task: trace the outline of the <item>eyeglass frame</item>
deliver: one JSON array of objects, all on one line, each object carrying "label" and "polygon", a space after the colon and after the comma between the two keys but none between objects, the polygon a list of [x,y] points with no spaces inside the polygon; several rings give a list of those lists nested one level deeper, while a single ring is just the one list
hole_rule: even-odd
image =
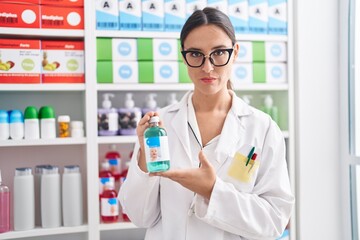
[{"label": "eyeglass frame", "polygon": [[[209,58],[211,64],[216,67],[221,67],[227,65],[229,62],[232,54],[234,50],[234,45],[232,48],[222,49],[223,48],[217,49],[216,49],[208,54],[209,55],[206,55],[203,53],[199,51],[193,50],[182,50],[181,53],[185,60],[188,65],[189,66],[193,68],[198,68],[204,65],[206,58]],[[226,51],[230,54],[229,55],[227,62],[224,64],[218,65],[214,64],[213,60],[211,56],[214,53],[218,51]],[[193,52],[201,54],[203,57],[202,63],[198,66],[196,66],[190,65],[186,57],[186,54]]]}]

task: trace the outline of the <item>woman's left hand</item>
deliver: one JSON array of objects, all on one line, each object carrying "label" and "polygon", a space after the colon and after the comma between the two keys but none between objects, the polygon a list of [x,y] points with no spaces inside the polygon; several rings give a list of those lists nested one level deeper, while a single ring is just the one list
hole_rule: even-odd
[{"label": "woman's left hand", "polygon": [[216,173],[214,168],[206,158],[206,157],[201,150],[199,154],[200,167],[195,169],[177,169],[171,170],[164,172],[150,173],[150,176],[160,176],[165,177],[177,182],[186,188],[198,194],[199,194],[208,199],[210,199],[211,195],[216,179]]}]

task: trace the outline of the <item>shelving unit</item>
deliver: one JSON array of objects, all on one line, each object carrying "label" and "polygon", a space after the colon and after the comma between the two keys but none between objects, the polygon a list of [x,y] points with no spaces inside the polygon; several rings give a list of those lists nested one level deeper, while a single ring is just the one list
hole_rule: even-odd
[{"label": "shelving unit", "polygon": [[[144,94],[148,91],[160,92],[164,94],[169,91],[184,92],[193,89],[193,84],[97,84],[96,75],[96,37],[123,38],[164,38],[175,39],[179,38],[179,33],[163,32],[121,31],[96,31],[95,26],[95,4],[85,4],[84,8],[85,18],[85,30],[57,30],[21,29],[0,28],[0,36],[12,38],[53,39],[83,39],[85,43],[85,68],[86,84],[0,84],[0,109],[7,104],[4,98],[10,96],[10,100],[17,101],[12,106],[25,108],[28,102],[20,103],[25,93],[25,101],[33,97],[38,105],[40,100],[53,101],[58,105],[63,114],[69,109],[72,116],[85,122],[85,138],[78,139],[26,140],[15,140],[0,141],[0,168],[8,170],[3,176],[7,184],[12,181],[14,167],[23,166],[34,166],[40,163],[60,164],[62,166],[69,163],[80,165],[83,176],[85,225],[72,228],[63,227],[52,229],[44,229],[38,228],[27,231],[16,231],[0,234],[0,239],[21,239],[27,237],[36,237],[41,240],[49,239],[53,236],[68,235],[63,239],[79,239],[96,240],[103,239],[102,234],[111,231],[116,231],[117,239],[126,239],[126,235],[120,235],[124,230],[138,231],[142,234],[143,230],[137,228],[133,223],[123,222],[111,224],[101,224],[99,215],[98,188],[99,157],[106,146],[111,144],[132,146],[136,140],[137,136],[126,136],[98,137],[97,132],[97,111],[99,95],[106,91],[113,92],[120,95],[130,91],[139,94]],[[283,84],[250,84],[235,86],[235,90],[240,93],[247,92],[262,94],[268,92],[274,93],[284,100],[282,104],[287,105],[286,127],[283,132],[287,142],[289,172],[292,186],[295,193],[295,170],[294,153],[295,149],[294,136],[294,95],[292,18],[288,17],[288,36],[266,35],[237,35],[237,39],[243,41],[282,41],[287,43],[288,55],[288,82]],[[295,221],[296,217],[294,213],[291,222],[291,240],[295,240],[296,229]],[[292,16],[292,1],[288,1],[288,16]],[[64,94],[64,103],[58,103],[59,94]],[[31,159],[27,159],[30,155],[34,155]],[[7,161],[15,157],[15,161]],[[9,184],[11,190],[13,184]]]}]

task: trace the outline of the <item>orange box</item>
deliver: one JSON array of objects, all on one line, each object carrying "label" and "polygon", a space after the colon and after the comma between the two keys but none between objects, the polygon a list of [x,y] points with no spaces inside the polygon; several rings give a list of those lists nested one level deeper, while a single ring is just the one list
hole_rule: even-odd
[{"label": "orange box", "polygon": [[42,40],[41,43],[42,61],[41,59],[42,71],[42,83],[85,83],[84,68],[84,41],[58,41]]},{"label": "orange box", "polygon": [[47,6],[43,5],[40,6],[41,12],[41,28],[52,29],[84,29],[84,9],[79,7],[63,7]]},{"label": "orange box", "polygon": [[74,7],[72,6],[82,7],[84,4],[84,0],[39,0],[41,5],[53,5],[65,7]]},{"label": "orange box", "polygon": [[23,28],[40,28],[40,9],[39,5],[25,4],[20,4],[0,2],[0,27]]},{"label": "orange box", "polygon": [[4,39],[0,39],[0,83],[40,83],[41,64],[40,45],[40,40],[30,40]]},{"label": "orange box", "polygon": [[0,0],[0,2],[14,3],[18,3],[33,4],[40,4],[40,0]]}]

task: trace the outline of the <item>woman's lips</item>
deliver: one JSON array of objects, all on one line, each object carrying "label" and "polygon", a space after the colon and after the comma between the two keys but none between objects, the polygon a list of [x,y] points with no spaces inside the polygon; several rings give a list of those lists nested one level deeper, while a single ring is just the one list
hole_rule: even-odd
[{"label": "woman's lips", "polygon": [[201,78],[200,80],[205,83],[211,83],[215,81],[216,79],[217,78],[206,77],[205,78]]}]

